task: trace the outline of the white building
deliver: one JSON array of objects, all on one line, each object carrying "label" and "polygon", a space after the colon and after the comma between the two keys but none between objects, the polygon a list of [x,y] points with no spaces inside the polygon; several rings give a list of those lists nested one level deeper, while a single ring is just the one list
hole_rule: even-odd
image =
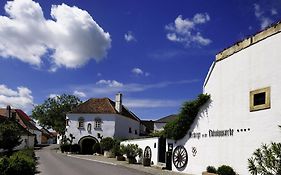
[{"label": "white building", "polygon": [[155,121],[154,122],[154,131],[159,131],[164,130],[164,126],[169,122],[174,121],[177,117],[177,115],[173,114],[171,115],[169,115],[159,119]]},{"label": "white building", "polygon": [[215,62],[212,65],[204,82],[203,93],[211,94],[211,100],[201,108],[194,123],[187,135],[182,139],[176,142],[170,141],[174,146],[173,154],[178,154],[180,149],[183,155],[185,149],[187,154],[187,159],[181,163],[174,162],[172,169],[176,171],[194,174],[201,174],[209,165],[218,167],[224,164],[233,167],[236,172],[243,175],[249,174],[247,167],[248,163],[247,161],[255,150],[260,147],[262,143],[281,142],[281,132],[278,127],[281,123],[281,71],[280,67],[281,63],[281,23],[278,24],[242,41],[223,51],[217,54]]},{"label": "white building", "polygon": [[66,129],[66,136],[69,138],[73,137],[73,144],[77,143],[81,146],[82,153],[92,153],[92,147],[95,143],[100,141],[102,138],[109,137],[126,139],[131,138],[138,138],[140,131],[140,119],[129,110],[122,105],[122,94],[118,93],[116,96],[116,102],[114,102],[108,98],[94,98],[90,99],[83,103],[66,115],[67,124]]}]

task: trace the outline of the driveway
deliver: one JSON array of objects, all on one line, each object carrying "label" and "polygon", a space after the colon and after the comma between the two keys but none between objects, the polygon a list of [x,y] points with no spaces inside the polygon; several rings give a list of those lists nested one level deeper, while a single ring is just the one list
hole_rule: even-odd
[{"label": "driveway", "polygon": [[150,175],[152,174],[145,173],[134,169],[130,169],[122,166],[106,164],[103,163],[90,161],[76,158],[57,153],[53,149],[56,145],[51,145],[35,151],[37,157],[39,162],[38,168],[39,174],[44,175],[100,175]]}]

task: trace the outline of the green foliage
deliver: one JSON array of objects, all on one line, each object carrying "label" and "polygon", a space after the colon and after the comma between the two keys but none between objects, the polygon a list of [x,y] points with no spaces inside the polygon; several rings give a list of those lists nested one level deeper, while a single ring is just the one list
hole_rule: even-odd
[{"label": "green foliage", "polygon": [[281,143],[271,143],[270,145],[266,145],[266,144],[263,145],[254,152],[252,157],[249,159],[248,160],[248,169],[251,174],[254,175],[260,174],[265,175],[281,175]]},{"label": "green foliage", "polygon": [[107,138],[103,138],[100,142],[100,145],[102,149],[102,150],[107,151],[111,150],[113,148],[114,144],[114,140],[110,137],[105,137]]},{"label": "green foliage", "polygon": [[149,134],[150,137],[161,137],[165,136],[165,131],[163,130],[159,130],[161,131],[155,131]]},{"label": "green foliage", "polygon": [[122,154],[121,155],[120,144],[120,140],[114,139],[114,144],[112,149],[111,150],[115,157],[116,156],[121,156]]},{"label": "green foliage", "polygon": [[34,150],[24,150],[16,152],[8,158],[6,157],[1,158],[0,161],[0,174],[5,175],[34,175],[36,170],[36,166],[35,155],[33,151]]},{"label": "green foliage", "polygon": [[194,121],[201,107],[210,99],[210,95],[204,94],[200,94],[196,99],[192,101],[188,101],[184,103],[179,114],[178,113],[178,118],[175,120],[166,124],[164,128],[164,135],[168,138],[176,140],[178,140],[184,137],[187,133]]},{"label": "green foliage", "polygon": [[93,153],[96,153],[101,154],[101,150],[100,143],[95,143],[93,146]]},{"label": "green foliage", "polygon": [[81,102],[79,98],[73,95],[68,95],[64,94],[53,98],[49,98],[45,100],[43,104],[36,106],[32,111],[32,117],[38,120],[40,124],[48,128],[52,128],[58,132],[60,133],[64,133],[65,127],[65,117],[66,113],[71,111],[74,108],[80,104]]},{"label": "green foliage", "polygon": [[208,173],[217,173],[217,171],[215,167],[213,166],[208,166],[206,169]]},{"label": "green foliage", "polygon": [[225,165],[221,165],[223,166],[218,167],[217,172],[218,175],[236,175],[236,174],[232,167]]},{"label": "green foliage", "polygon": [[19,127],[20,127],[16,122],[9,119],[8,119],[1,123],[0,124],[0,148],[5,149],[3,150],[8,150],[8,152],[10,152],[17,146],[21,144],[22,140],[21,141],[21,136],[22,132]]},{"label": "green foliage", "polygon": [[6,172],[9,165],[9,159],[5,156],[1,158],[0,159],[0,174],[6,175]]},{"label": "green foliage", "polygon": [[133,158],[135,158],[137,156],[141,156],[142,154],[142,149],[137,146],[139,145],[135,144],[130,144],[126,145],[126,146],[122,144],[120,148],[122,154],[126,154],[126,155],[128,159]]}]

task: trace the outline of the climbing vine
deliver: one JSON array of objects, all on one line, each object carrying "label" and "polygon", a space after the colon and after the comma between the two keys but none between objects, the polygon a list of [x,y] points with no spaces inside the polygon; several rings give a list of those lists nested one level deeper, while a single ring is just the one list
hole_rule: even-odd
[{"label": "climbing vine", "polygon": [[201,94],[194,100],[185,102],[182,107],[177,119],[173,121],[166,124],[164,128],[164,136],[171,139],[178,140],[184,137],[187,133],[194,121],[199,111],[201,106],[205,104],[210,98],[210,95],[206,94]]}]

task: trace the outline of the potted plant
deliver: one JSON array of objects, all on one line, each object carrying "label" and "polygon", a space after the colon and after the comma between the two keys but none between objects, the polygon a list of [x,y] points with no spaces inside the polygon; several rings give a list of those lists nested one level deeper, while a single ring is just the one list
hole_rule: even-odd
[{"label": "potted plant", "polygon": [[127,160],[128,158],[128,163],[131,164],[136,163],[136,158],[137,156],[141,156],[142,154],[142,149],[137,146],[139,145],[135,144],[127,144],[129,145],[124,146],[126,145],[121,145],[121,150],[125,155],[126,153]]},{"label": "potted plant", "polygon": [[107,137],[103,139],[100,141],[100,144],[101,148],[104,152],[104,156],[107,157],[111,157],[110,154],[112,153],[108,152],[113,148],[114,144],[114,140],[110,137]]}]

